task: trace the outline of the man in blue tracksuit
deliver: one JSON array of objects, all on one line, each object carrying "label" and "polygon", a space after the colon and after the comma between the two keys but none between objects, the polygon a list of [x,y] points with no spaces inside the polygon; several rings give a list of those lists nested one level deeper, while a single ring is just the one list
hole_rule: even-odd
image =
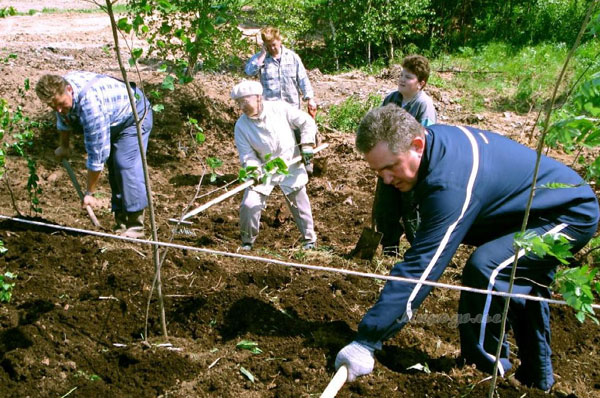
[{"label": "man in blue tracksuit", "polygon": [[[125,237],[140,238],[144,236],[144,209],[148,206],[147,194],[136,127],[126,86],[124,82],[109,76],[85,71],[69,72],[64,76],[49,74],[42,76],[36,86],[36,92],[40,100],[56,111],[60,145],[54,152],[59,160],[70,155],[70,137],[72,132],[82,133],[87,154],[87,176],[86,191],[82,202],[83,206],[97,206],[97,202],[93,195],[97,187],[100,175],[106,162],[108,169],[108,176],[112,194],[111,206],[115,216],[115,232]],[[132,83],[132,87],[136,100],[136,110],[142,123],[141,128],[144,154],[147,148],[149,136],[153,125],[153,118],[151,105],[141,90]]]},{"label": "man in blue tracksuit", "polygon": [[[393,104],[370,111],[359,125],[356,143],[369,165],[384,181],[402,192],[413,192],[422,218],[410,248],[406,251],[403,262],[396,263],[390,275],[426,281],[437,281],[461,243],[478,246],[463,269],[463,285],[476,288],[507,291],[514,255],[513,242],[515,233],[520,230],[533,178],[536,156],[535,151],[497,134],[472,128],[438,125],[423,128],[410,114]],[[598,221],[598,203],[594,193],[576,172],[558,162],[542,156],[528,227],[539,234],[563,234],[571,241],[573,254],[581,249],[595,233]],[[377,302],[366,314],[359,325],[356,339],[337,354],[336,366],[348,366],[348,381],[372,371],[374,364],[374,350],[380,349],[383,341],[397,332],[409,321],[432,288],[424,285],[387,281]],[[515,374],[516,379],[526,385],[548,390],[554,383],[551,360],[549,314],[548,303],[511,298],[509,317],[519,351],[521,365]],[[503,297],[463,292],[460,298],[458,315],[462,355],[467,361],[488,372],[493,370],[500,328],[498,320],[503,308]],[[550,297],[548,285],[553,281],[557,259],[520,253],[513,292],[540,297]],[[499,370],[502,375],[511,367],[507,342],[503,341]],[[552,189],[544,188],[549,183],[570,184],[570,188]]]}]

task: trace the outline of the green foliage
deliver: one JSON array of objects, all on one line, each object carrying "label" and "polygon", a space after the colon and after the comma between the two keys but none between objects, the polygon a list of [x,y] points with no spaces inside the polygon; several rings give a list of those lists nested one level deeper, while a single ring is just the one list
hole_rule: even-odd
[{"label": "green foliage", "polygon": [[5,18],[11,16],[13,16],[17,14],[17,12],[15,8],[11,6],[7,7],[0,8],[0,18]]},{"label": "green foliage", "polygon": [[[553,115],[546,137],[545,143],[551,147],[556,148],[560,147],[568,153],[572,153],[581,148],[595,149],[600,145],[600,71],[595,71],[576,88],[573,95],[563,108]],[[592,161],[586,163],[585,159],[580,159],[586,170],[586,179],[593,180],[600,183],[600,154]]]},{"label": "green foliage", "polygon": [[198,124],[198,120],[194,118],[188,116],[187,119],[186,124],[190,130],[191,133],[194,138],[195,143],[199,145],[205,142],[206,138],[206,137],[203,132],[203,128]]},{"label": "green foliage", "polygon": [[564,264],[568,264],[567,259],[573,257],[570,251],[571,245],[566,237],[561,234],[552,234],[548,233],[540,236],[534,231],[529,230],[524,233],[520,233],[515,234],[515,245],[520,248],[525,250],[526,253],[532,253],[541,258],[549,255],[556,258],[559,261]]},{"label": "green foliage", "polygon": [[[12,151],[17,155],[24,158],[27,162],[29,174],[26,186],[30,200],[30,210],[36,213],[41,213],[39,196],[42,192],[41,188],[38,183],[40,178],[37,174],[36,161],[29,155],[29,151],[33,146],[34,133],[32,129],[39,127],[39,123],[31,120],[24,114],[21,106],[17,106],[13,111],[5,99],[0,98],[0,178],[2,178],[6,170],[6,155],[8,150]],[[26,93],[30,88],[29,79],[25,79],[23,88],[19,88],[19,93],[23,99]]]},{"label": "green foliage", "polygon": [[[237,16],[240,12],[241,4],[240,0],[201,0],[197,1],[177,0],[128,0],[127,4],[130,11],[128,18],[121,18],[118,22],[119,29],[127,33],[132,31],[149,42],[149,47],[146,56],[156,56],[165,61],[165,71],[168,73],[163,84],[163,88],[172,90],[175,82],[186,83],[192,81],[194,72],[200,69],[216,69],[233,60],[231,56],[239,46],[239,32],[237,28]],[[142,49],[133,49],[131,62],[135,62],[145,54]]]},{"label": "green foliage", "polygon": [[1,255],[7,252],[8,250],[4,245],[4,243],[1,239],[0,241],[0,255]]},{"label": "green foliage", "polygon": [[369,64],[376,59],[383,58],[389,61],[396,57],[396,50],[414,40],[428,30],[428,24],[432,16],[432,11],[430,7],[430,0],[355,0],[343,1],[323,0],[318,2],[311,2],[312,9],[308,11],[314,27],[318,26],[318,30],[324,33],[325,46],[324,57],[320,59],[321,67],[329,68],[334,67],[333,61],[343,65],[348,64],[356,66]]},{"label": "green foliage", "polygon": [[15,59],[18,57],[17,54],[13,53],[10,53],[9,55],[5,57],[0,59],[0,62],[4,64],[8,64],[11,60]]},{"label": "green foliage", "polygon": [[244,182],[253,179],[263,184],[269,184],[275,175],[289,175],[288,167],[284,161],[279,157],[271,159],[271,154],[267,154],[265,158],[266,161],[260,169],[256,166],[248,166],[240,168],[238,175],[239,181]]},{"label": "green foliage", "polygon": [[217,178],[217,176],[216,169],[222,166],[224,162],[220,159],[216,157],[210,157],[206,159],[206,161],[208,165],[211,170],[210,182],[215,182]]},{"label": "green foliage", "polygon": [[261,27],[272,26],[279,28],[285,45],[293,48],[303,36],[308,35],[313,29],[310,18],[310,13],[313,8],[318,5],[319,0],[302,0],[298,1],[282,0],[271,0],[267,2],[256,0],[251,0],[248,5],[252,8],[248,16],[248,21]]},{"label": "green foliage", "polygon": [[241,182],[245,182],[251,179],[258,180],[260,177],[260,173],[261,175],[259,168],[255,166],[248,166],[240,168],[238,175],[238,180]]},{"label": "green foliage", "polygon": [[[432,70],[457,70],[463,72],[454,74],[450,80],[445,80],[444,85],[449,89],[453,89],[464,94],[462,103],[476,112],[485,107],[493,107],[505,111],[526,112],[544,105],[549,100],[555,80],[561,68],[568,49],[560,44],[542,44],[534,46],[516,47],[506,43],[491,42],[477,48],[461,47],[457,53],[445,55],[432,61]],[[434,71],[430,84],[440,87]],[[570,68],[569,77],[573,72]],[[600,51],[600,46],[595,47]]]},{"label": "green foliage", "polygon": [[9,283],[8,280],[16,279],[16,275],[11,273],[7,271],[3,274],[4,275],[0,274],[0,302],[10,302],[12,295],[12,291],[16,283]]},{"label": "green foliage", "polygon": [[594,291],[600,295],[600,283],[594,280],[599,268],[590,269],[586,264],[585,266],[561,270],[556,275],[553,285],[554,290],[558,291],[562,295],[569,305],[577,311],[576,316],[579,321],[583,323],[586,318],[593,320],[596,324],[600,324],[595,315],[592,305],[594,301]]},{"label": "green foliage", "polygon": [[252,341],[246,340],[241,340],[241,341],[237,343],[236,348],[248,350],[254,354],[261,354],[263,351],[258,347],[258,343]]},{"label": "green foliage", "polygon": [[367,99],[362,101],[355,96],[351,96],[338,105],[333,105],[328,109],[327,116],[325,120],[331,127],[342,132],[354,132],[357,128],[361,120],[369,110],[381,104],[382,100],[379,95],[371,94]]}]

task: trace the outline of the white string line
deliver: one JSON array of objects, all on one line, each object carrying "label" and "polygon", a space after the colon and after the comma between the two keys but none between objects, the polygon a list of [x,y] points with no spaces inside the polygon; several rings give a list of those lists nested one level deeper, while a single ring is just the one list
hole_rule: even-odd
[{"label": "white string line", "polygon": [[[568,305],[566,301],[533,296],[523,294],[511,293],[460,286],[425,280],[421,281],[416,279],[386,275],[382,275],[329,267],[311,265],[289,262],[261,257],[195,247],[172,243],[125,237],[113,234],[57,225],[50,224],[0,215],[0,219],[8,220],[55,229],[108,238],[127,241],[134,243],[146,244],[205,253],[224,256],[275,264],[291,267],[300,268],[318,271],[323,271],[390,281],[395,281],[416,284],[420,283],[424,285],[452,290],[464,291],[481,294],[522,299],[561,305]],[[600,304],[591,304],[591,308],[600,309]]]}]

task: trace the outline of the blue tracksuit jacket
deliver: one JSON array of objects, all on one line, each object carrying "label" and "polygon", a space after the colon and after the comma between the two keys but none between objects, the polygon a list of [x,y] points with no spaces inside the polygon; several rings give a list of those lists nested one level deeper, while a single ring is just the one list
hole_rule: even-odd
[{"label": "blue tracksuit jacket", "polygon": [[[434,125],[427,128],[426,145],[419,171],[417,186],[413,190],[422,220],[410,249],[405,253],[404,260],[393,267],[391,275],[434,281],[438,280],[461,243],[477,246],[491,240],[499,234],[520,229],[532,182],[536,155],[534,151],[498,134],[467,127],[468,135],[456,126]],[[588,227],[598,223],[598,204],[595,194],[575,171],[549,157],[542,157],[530,216],[530,220],[545,219]],[[376,349],[381,349],[381,342],[402,328],[409,321],[432,287],[391,281],[386,283],[378,301],[366,314],[359,325],[357,341]],[[572,188],[550,189],[540,187],[549,183],[560,183],[578,185]]]}]

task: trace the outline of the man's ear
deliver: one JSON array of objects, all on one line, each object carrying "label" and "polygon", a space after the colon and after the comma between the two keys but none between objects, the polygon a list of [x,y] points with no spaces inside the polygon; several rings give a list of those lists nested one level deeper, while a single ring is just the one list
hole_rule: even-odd
[{"label": "man's ear", "polygon": [[71,96],[73,93],[73,89],[71,85],[70,84],[66,86],[66,92],[70,94]]},{"label": "man's ear", "polygon": [[411,146],[410,151],[420,156],[422,155],[425,149],[425,137],[423,136],[418,136],[414,138],[411,144]]}]

